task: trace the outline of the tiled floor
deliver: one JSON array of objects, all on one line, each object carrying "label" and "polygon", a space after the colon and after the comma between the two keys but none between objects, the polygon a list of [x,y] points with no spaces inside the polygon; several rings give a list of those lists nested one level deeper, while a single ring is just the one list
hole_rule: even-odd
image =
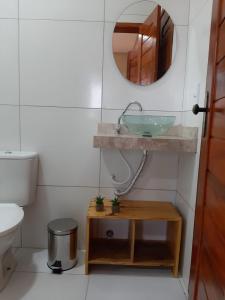
[{"label": "tiled floor", "polygon": [[18,264],[16,272],[13,275],[7,287],[0,295],[0,300],[73,300],[152,300],[186,300],[184,293],[179,280],[171,277],[171,273],[165,270],[148,270],[121,268],[109,268],[103,267],[94,269],[89,277],[84,275],[83,254],[80,252],[78,266],[72,270],[65,272],[61,275],[56,275],[52,274],[46,265],[47,257],[47,251],[36,249],[19,249],[17,252]]}]

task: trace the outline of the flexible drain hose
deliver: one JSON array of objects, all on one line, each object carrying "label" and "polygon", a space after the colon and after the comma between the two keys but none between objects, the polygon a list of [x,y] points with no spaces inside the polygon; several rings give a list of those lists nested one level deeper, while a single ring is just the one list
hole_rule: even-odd
[{"label": "flexible drain hose", "polygon": [[132,175],[132,171],[131,167],[123,154],[121,150],[119,150],[119,152],[121,156],[122,159],[126,165],[128,169],[128,175],[127,179],[126,179],[123,181],[118,181],[116,180],[116,176],[114,175],[112,175],[112,179],[113,183],[119,185],[123,185],[129,182],[133,174]]},{"label": "flexible drain hose", "polygon": [[119,196],[123,196],[129,193],[130,191],[133,187],[140,175],[143,169],[148,157],[148,152],[149,151],[145,150],[144,149],[142,159],[140,164],[135,175],[134,176],[132,180],[128,186],[124,191],[116,190],[114,193],[115,195],[119,197]]}]

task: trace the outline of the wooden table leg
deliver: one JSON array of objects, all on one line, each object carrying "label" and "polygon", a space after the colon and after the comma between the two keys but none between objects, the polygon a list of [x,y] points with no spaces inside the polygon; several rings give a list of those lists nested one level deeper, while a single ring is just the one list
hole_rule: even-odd
[{"label": "wooden table leg", "polygon": [[86,247],[85,251],[86,249],[85,258],[85,274],[88,275],[89,273],[89,262],[88,264],[89,258],[89,252],[90,236],[90,220],[91,219],[87,218],[86,231]]}]

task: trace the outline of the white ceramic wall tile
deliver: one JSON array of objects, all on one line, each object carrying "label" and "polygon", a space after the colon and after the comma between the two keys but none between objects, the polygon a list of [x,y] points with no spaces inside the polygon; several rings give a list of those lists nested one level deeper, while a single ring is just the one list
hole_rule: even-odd
[{"label": "white ceramic wall tile", "polygon": [[[19,91],[18,76],[19,78],[18,67],[18,20],[12,20],[0,19],[0,67],[1,65],[0,72],[0,104],[19,104],[19,96],[18,98]],[[1,6],[0,9],[1,12]]]},{"label": "white ceramic wall tile", "polygon": [[80,249],[84,249],[85,230],[86,222],[86,215],[89,202],[91,198],[95,197],[98,193],[97,188],[75,188],[69,187],[65,188],[61,187],[38,187],[37,199],[32,205],[24,209],[25,213],[24,221],[22,227],[22,243],[23,247],[47,248],[47,224],[52,220],[58,218],[73,218],[78,221],[79,226],[78,237],[78,246]]},{"label": "white ceramic wall tile", "polygon": [[40,21],[23,20],[20,25],[21,65],[21,104],[49,106],[80,107],[97,108],[101,108],[102,78],[102,65],[103,23],[82,22],[70,21],[66,22],[46,21]]},{"label": "white ceramic wall tile", "polygon": [[41,299],[45,300],[54,298],[56,300],[60,300],[64,299],[69,300],[84,300],[86,293],[88,281],[88,277],[76,275],[76,276],[65,275],[61,276],[49,274],[41,273],[38,274],[34,273],[23,273],[21,277],[21,272],[15,272],[12,277],[7,287],[1,294],[1,299],[8,300],[37,300]]},{"label": "white ceramic wall tile", "polygon": [[83,109],[35,107],[23,107],[21,110],[22,149],[23,150],[29,150],[38,152],[40,157],[39,164],[39,184],[43,185],[76,186],[98,186],[99,174],[99,150],[93,148],[93,136],[97,128],[97,124],[100,120],[100,110],[90,109]]},{"label": "white ceramic wall tile", "polygon": [[[177,25],[187,25],[188,23],[189,11],[189,0],[159,0],[156,2],[164,7]],[[130,5],[136,2],[135,0],[116,0],[112,1],[110,0],[106,0],[106,21],[108,21],[115,22],[126,8]]]},{"label": "white ceramic wall tile", "polygon": [[184,83],[186,56],[187,38],[187,27],[183,26],[176,26],[177,38],[177,48],[174,63],[163,78],[151,85],[145,87],[132,84],[121,75],[115,63],[112,52],[112,41],[113,23],[106,23],[105,32],[105,45],[103,81],[103,108],[123,109],[128,102],[136,100],[141,102],[141,103],[146,110],[177,111],[181,111],[182,107]]},{"label": "white ceramic wall tile", "polygon": [[185,88],[185,95],[183,109],[186,110],[190,110],[194,104],[205,105],[206,82],[208,63],[209,44],[210,36],[211,19],[212,11],[212,1],[210,0],[204,6],[197,14],[198,17],[193,20],[190,25],[189,30],[188,50],[187,61],[186,79]]},{"label": "white ceramic wall tile", "polygon": [[190,13],[189,20],[190,24],[192,22],[194,18],[198,18],[198,14],[202,11],[204,6],[208,3],[209,3],[213,4],[212,3],[213,0],[190,0]]},{"label": "white ceramic wall tile", "polygon": [[181,256],[182,260],[181,263],[181,267],[182,277],[184,284],[186,290],[188,290],[189,280],[191,261],[192,249],[193,234],[194,222],[194,213],[193,211],[180,196],[181,195],[177,194],[176,206],[177,206],[181,213],[183,217],[183,240]]},{"label": "white ceramic wall tile", "polygon": [[173,278],[160,277],[138,276],[125,276],[115,275],[117,276],[109,275],[94,275],[90,277],[87,296],[86,300],[93,300],[104,299],[111,300],[115,299],[134,300],[140,299],[138,300],[161,300],[165,299],[170,300],[187,300],[180,285],[178,280]]},{"label": "white ceramic wall tile", "polygon": [[198,178],[199,158],[199,154],[183,154],[180,156],[179,165],[179,173],[177,184],[177,190],[180,195],[187,201],[194,211],[195,209],[196,201],[196,197]]},{"label": "white ceramic wall tile", "polygon": [[18,0],[0,0],[0,18],[18,18]]},{"label": "white ceramic wall tile", "polygon": [[17,106],[8,106],[0,105],[0,151],[3,150],[19,150],[19,107]]},{"label": "white ceramic wall tile", "polygon": [[[45,19],[50,19],[73,20],[101,21],[105,20],[104,19],[104,0],[69,0],[20,0],[20,18]],[[87,36],[90,33],[87,31]]]},{"label": "white ceramic wall tile", "polygon": [[[177,175],[178,165],[178,154],[174,153],[166,153],[150,152],[147,162],[139,178],[136,183],[135,187],[137,188],[167,190],[176,190]],[[125,163],[122,159],[118,150],[103,150],[101,158],[101,178],[100,187],[119,187],[120,185],[113,184],[111,176],[114,175],[116,176],[116,180],[121,182],[125,181],[128,177],[128,169]],[[142,151],[123,151],[122,153],[131,166],[134,175],[141,161]]]}]

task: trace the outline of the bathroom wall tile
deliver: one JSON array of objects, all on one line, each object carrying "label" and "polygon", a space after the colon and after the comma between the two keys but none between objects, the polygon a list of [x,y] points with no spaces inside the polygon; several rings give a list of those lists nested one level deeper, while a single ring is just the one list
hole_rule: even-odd
[{"label": "bathroom wall tile", "polygon": [[[175,203],[176,197],[176,191],[157,190],[133,189],[128,195],[124,196],[124,199],[133,200],[153,201],[159,201]],[[104,197],[109,198],[113,198],[114,196],[114,191],[116,191],[112,188],[106,188],[100,187],[100,192]]]},{"label": "bathroom wall tile", "polygon": [[212,5],[213,0],[197,0],[199,1],[194,0],[190,0],[190,13],[189,20],[190,24],[196,17],[197,19],[200,13],[201,13],[204,8],[204,6],[208,4],[209,3],[211,3]]},{"label": "bathroom wall tile", "polygon": [[180,196],[178,193],[177,196],[176,205],[183,217],[183,239],[181,255],[181,271],[182,277],[184,284],[186,290],[188,290],[189,280],[191,261],[192,249],[193,234],[194,220],[194,213],[193,211]]},{"label": "bathroom wall tile", "polygon": [[22,243],[23,247],[47,248],[47,224],[52,220],[58,218],[73,218],[78,221],[79,225],[78,237],[79,243],[78,247],[83,250],[84,248],[85,230],[87,209],[90,199],[96,196],[98,192],[97,188],[93,188],[53,187],[41,186],[43,187],[38,187],[37,198],[35,202],[30,206],[25,208],[25,215],[22,227]]},{"label": "bathroom wall tile", "polygon": [[[148,159],[144,168],[140,176],[135,185],[136,188],[170,190],[176,190],[177,175],[178,165],[178,154],[174,153],[169,153],[149,152]],[[126,164],[121,157],[119,151],[115,150],[106,150],[106,149],[102,151],[101,162],[101,176],[100,187],[118,187],[121,185],[113,184],[111,176],[115,174],[117,181],[124,182],[128,177],[129,173]],[[130,165],[134,175],[140,164],[142,156],[142,151],[123,151],[122,153],[125,158]],[[123,185],[126,186],[127,184]]]},{"label": "bathroom wall tile", "polygon": [[43,185],[76,186],[98,186],[99,174],[99,150],[93,148],[92,141],[94,133],[96,130],[97,124],[100,120],[100,110],[90,109],[52,108],[36,107],[22,107],[21,112],[22,142],[22,150],[30,150],[38,152],[40,157],[39,170],[39,184]]},{"label": "bathroom wall tile", "polygon": [[0,18],[18,18],[18,0],[0,0]]},{"label": "bathroom wall tile", "polygon": [[198,179],[199,157],[199,154],[181,154],[179,162],[178,178],[177,183],[177,190],[180,195],[186,200],[193,210],[195,210],[196,198],[197,187]]},{"label": "bathroom wall tile", "polygon": [[181,111],[182,107],[181,103],[183,98],[184,80],[186,56],[187,38],[187,28],[183,26],[176,26],[177,38],[177,48],[174,63],[163,78],[152,85],[144,87],[133,84],[126,80],[120,73],[114,61],[112,50],[112,39],[113,23],[106,23],[105,34],[105,45],[104,66],[103,95],[103,108],[123,109],[127,104],[127,103],[135,100],[140,102],[146,110],[177,111]]},{"label": "bathroom wall tile", "polygon": [[184,102],[183,109],[186,110],[191,110],[194,104],[205,105],[206,97],[206,82],[208,63],[209,44],[210,36],[211,19],[212,9],[212,1],[208,1],[198,13],[196,18],[191,22],[189,29],[189,36],[188,47],[187,64],[186,77]]},{"label": "bathroom wall tile", "polygon": [[182,125],[184,126],[197,127],[199,131],[201,131],[203,123],[203,114],[195,115],[193,114],[192,110],[188,110],[190,111],[184,111],[182,114]]},{"label": "bathroom wall tile", "polygon": [[20,44],[21,48],[21,103],[31,105],[53,106],[76,107],[101,108],[102,78],[102,54],[103,32],[103,23],[81,22],[70,21],[66,22],[22,20],[20,28],[21,34]]},{"label": "bathroom wall tile", "polygon": [[8,106],[0,105],[0,151],[3,150],[19,150],[20,145],[19,144],[19,139],[20,141],[19,134],[19,107],[17,106]]},{"label": "bathroom wall tile", "polygon": [[[0,64],[1,68],[0,69],[0,104],[18,104],[19,100],[19,86],[18,81],[19,83],[18,77],[19,73],[18,72],[18,20],[12,20],[0,19],[0,45],[1,43],[0,52]],[[1,6],[0,9],[1,12]]]},{"label": "bathroom wall tile", "polygon": [[[180,25],[187,25],[188,23],[189,4],[189,0],[158,0],[157,2],[165,8],[170,15],[172,19],[173,19],[175,24]],[[106,21],[109,21],[113,22],[117,21],[117,20],[121,14],[127,7],[135,2],[134,0],[116,0],[112,1],[110,0],[106,0]]]},{"label": "bathroom wall tile", "polygon": [[[77,20],[100,21],[104,21],[104,0],[69,0],[20,0],[20,18],[45,19],[49,19],[72,20]],[[87,36],[91,33],[87,31]]]}]

